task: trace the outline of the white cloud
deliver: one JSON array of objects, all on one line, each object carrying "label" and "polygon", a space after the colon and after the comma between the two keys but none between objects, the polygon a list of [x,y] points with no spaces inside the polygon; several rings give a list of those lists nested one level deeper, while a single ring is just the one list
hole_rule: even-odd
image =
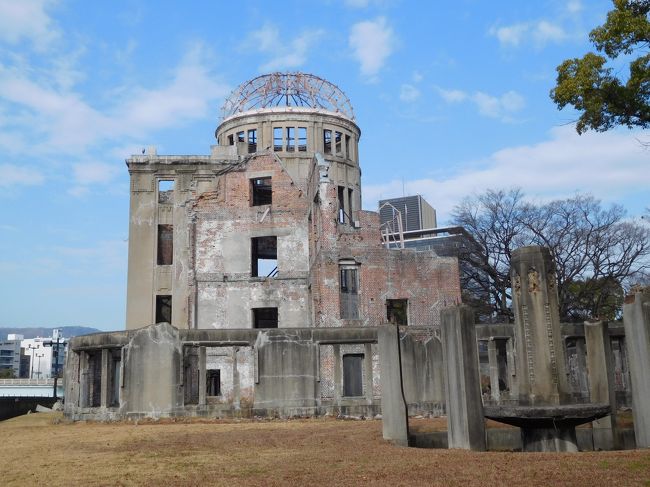
[{"label": "white cloud", "polygon": [[492,35],[496,37],[502,45],[507,45],[516,47],[520,44],[524,36],[527,32],[529,28],[529,24],[524,23],[513,24],[513,25],[496,28],[497,27],[492,27],[489,32]]},{"label": "white cloud", "polygon": [[497,27],[493,27],[488,31],[490,35],[496,37],[500,44],[507,47],[517,47],[527,42],[531,42],[540,49],[550,42],[559,43],[563,41],[568,37],[565,31],[559,24],[544,20],[538,20],[540,21],[516,23],[508,26]]},{"label": "white cloud", "polygon": [[109,129],[117,138],[131,133],[145,133],[152,130],[177,125],[186,121],[204,117],[214,110],[211,102],[227,94],[230,90],[227,86],[212,77],[205,63],[206,52],[203,45],[197,44],[190,48],[179,65],[175,69],[171,82],[158,88],[150,89],[139,88],[128,92],[125,98],[111,115]]},{"label": "white cloud", "polygon": [[0,187],[8,188],[19,185],[41,185],[45,179],[42,173],[35,169],[9,164],[0,164]]},{"label": "white cloud", "polygon": [[553,42],[558,43],[563,41],[567,36],[562,26],[543,20],[535,24],[532,30],[533,39],[537,45],[542,46],[548,43]]},{"label": "white cloud", "polygon": [[583,8],[582,4],[580,0],[569,0],[567,3],[566,8],[569,13],[574,14],[580,12]]},{"label": "white cloud", "polygon": [[413,102],[417,100],[420,95],[420,91],[414,86],[410,84],[402,84],[400,90],[399,99],[405,102]]},{"label": "white cloud", "polygon": [[[7,68],[0,67],[0,102],[4,101],[20,116],[0,117],[0,131],[6,133],[32,134],[35,140],[29,149],[34,152],[77,154],[97,143],[117,139],[123,141],[137,137],[144,137],[153,131],[207,116],[214,108],[212,103],[229,92],[229,88],[210,73],[207,61],[208,53],[202,45],[196,44],[189,49],[181,61],[173,70],[169,81],[156,88],[130,87],[118,87],[113,104],[102,110],[96,109],[77,92],[64,86],[56,87],[38,79],[38,75],[27,69]],[[11,150],[7,145],[14,137],[0,137],[0,147]]]},{"label": "white cloud", "polygon": [[396,39],[392,29],[388,24],[384,17],[380,17],[374,20],[363,21],[355,24],[352,26],[349,37],[349,45],[353,52],[354,57],[359,61],[360,65],[361,74],[368,77],[375,77],[384,65],[387,59],[395,48]]},{"label": "white cloud", "polygon": [[468,98],[468,95],[464,92],[460,90],[455,89],[447,90],[439,87],[435,87],[436,90],[443,99],[444,100],[449,103],[461,102]]},{"label": "white cloud", "polygon": [[39,49],[43,49],[58,36],[58,32],[47,12],[45,8],[53,2],[46,0],[0,0],[0,41],[16,44],[24,39],[28,39]]},{"label": "white cloud", "polygon": [[[453,207],[465,196],[491,188],[521,187],[528,196],[543,199],[566,197],[572,195],[577,191],[588,192],[605,201],[617,201],[634,191],[648,191],[648,178],[638,177],[647,173],[647,150],[638,143],[639,132],[623,132],[589,133],[579,136],[571,125],[552,129],[547,139],[536,144],[504,148],[481,160],[468,165],[447,178],[426,178],[408,181],[405,185],[410,193],[423,195],[438,211],[441,222],[447,219]],[[380,197],[385,198],[402,195],[403,180],[394,180],[384,184],[364,186],[364,201],[373,209]]]},{"label": "white cloud", "polygon": [[292,68],[296,68],[302,65],[306,62],[309,51],[324,35],[325,31],[321,29],[309,30],[305,30],[288,42],[283,41],[280,35],[279,29],[273,24],[267,23],[261,29],[251,32],[245,44],[247,46],[253,47],[263,53],[274,54],[269,60],[260,66],[260,71],[264,72],[277,71]]},{"label": "white cloud", "polygon": [[507,122],[513,121],[512,116],[523,109],[525,105],[525,100],[521,94],[511,90],[499,96],[494,96],[480,91],[470,94],[460,90],[454,89],[449,90],[438,87],[434,87],[443,100],[449,103],[458,103],[468,101],[472,102],[476,107],[481,115],[493,118],[497,118]]}]

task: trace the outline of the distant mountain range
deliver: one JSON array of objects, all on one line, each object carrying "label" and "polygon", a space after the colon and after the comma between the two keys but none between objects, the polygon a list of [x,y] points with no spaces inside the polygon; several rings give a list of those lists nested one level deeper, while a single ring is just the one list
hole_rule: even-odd
[{"label": "distant mountain range", "polygon": [[63,326],[59,327],[0,327],[0,340],[4,340],[7,338],[7,334],[18,334],[23,335],[25,339],[40,337],[51,337],[54,329],[61,329],[63,338],[71,338],[75,336],[85,335],[93,333],[101,332],[101,330],[92,327],[76,326]]}]

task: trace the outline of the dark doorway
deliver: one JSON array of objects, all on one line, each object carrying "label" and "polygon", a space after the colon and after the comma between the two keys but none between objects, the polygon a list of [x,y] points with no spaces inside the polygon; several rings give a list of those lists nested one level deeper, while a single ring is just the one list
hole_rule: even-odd
[{"label": "dark doorway", "polygon": [[220,377],[220,369],[208,369],[206,372],[206,378],[207,382],[206,387],[206,396],[221,396],[220,384],[221,386]]},{"label": "dark doorway", "polygon": [[347,397],[358,397],[363,395],[362,370],[364,354],[347,354],[343,356],[343,395]]}]

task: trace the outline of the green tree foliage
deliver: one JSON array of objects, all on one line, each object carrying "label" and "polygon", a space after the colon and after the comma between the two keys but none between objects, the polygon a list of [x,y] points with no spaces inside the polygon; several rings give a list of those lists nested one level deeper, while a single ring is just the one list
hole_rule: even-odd
[{"label": "green tree foliage", "polygon": [[14,370],[12,369],[0,369],[0,378],[4,378],[11,379],[15,378]]},{"label": "green tree foliage", "polygon": [[[650,9],[650,0],[613,0],[614,9],[608,13],[605,24],[591,31],[590,38],[598,52],[604,55],[591,52],[582,57],[566,60],[557,69],[557,85],[549,94],[560,110],[570,104],[581,113],[576,126],[577,131],[581,134],[588,130],[605,131],[617,125],[646,128],[650,126],[650,54],[646,51],[650,45],[650,22],[648,16]],[[630,57],[629,72],[625,78],[620,77],[617,69],[606,65],[620,57]]]},{"label": "green tree foliage", "polygon": [[586,194],[542,204],[527,203],[521,190],[499,191],[489,190],[482,194],[464,199],[452,212],[453,223],[464,227],[473,237],[477,245],[460,254],[462,288],[473,296],[467,303],[478,306],[479,316],[500,320],[512,317],[511,305],[510,262],[512,250],[525,245],[541,245],[549,248],[555,262],[561,319],[568,321],[580,321],[591,318],[613,319],[619,315],[625,288],[646,278],[650,267],[650,227],[626,220],[625,210],[616,204],[604,209],[599,201]]}]

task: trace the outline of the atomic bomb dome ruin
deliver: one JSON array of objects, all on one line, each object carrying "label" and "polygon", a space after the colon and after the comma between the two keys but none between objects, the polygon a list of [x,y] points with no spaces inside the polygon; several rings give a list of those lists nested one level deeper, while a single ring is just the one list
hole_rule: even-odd
[{"label": "atomic bomb dome ruin", "polygon": [[131,182],[126,332],[93,336],[80,354],[70,354],[83,372],[71,392],[68,411],[75,417],[181,414],[221,415],[247,408],[257,414],[321,414],[344,411],[370,417],[380,412],[380,364],[376,326],[389,323],[409,326],[410,360],[431,357],[409,376],[408,400],[417,410],[441,412],[444,398],[439,352],[440,309],[460,301],[458,262],[454,257],[439,257],[434,251],[394,250],[382,240],[379,213],[361,210],[361,175],[358,145],[361,134],[349,99],[338,87],[319,77],[301,73],[272,73],[244,83],[226,99],[215,134],[217,141],[208,155],[158,155],[154,149],[126,160]]},{"label": "atomic bomb dome ruin", "polygon": [[[650,383],[642,365],[650,363],[650,291],[638,291],[627,300],[624,322],[575,324],[559,323],[553,262],[545,248],[523,248],[518,268],[513,267],[515,323],[475,324],[472,311],[461,302],[459,251],[473,242],[461,228],[435,229],[435,211],[421,197],[382,202],[381,212],[362,211],[360,136],[352,105],[343,91],[327,80],[306,73],[271,73],[243,83],[226,98],[215,133],[216,142],[205,155],[158,155],[155,147],[125,160],[131,178],[126,330],[82,336],[70,340],[65,373],[65,415],[72,419],[115,419],[174,416],[226,417],[335,415],[383,418],[384,438],[406,446],[416,441],[409,434],[408,415],[448,415],[448,435],[443,443],[429,437],[426,444],[482,450],[498,441],[484,426],[485,416],[522,427],[523,435],[497,439],[517,449],[576,450],[591,442],[591,447],[611,449],[633,444],[649,447],[650,427],[642,418],[650,417]],[[617,432],[615,417],[617,406],[634,407],[636,433]],[[418,226],[399,215],[410,203],[421,213]],[[593,428],[576,433],[575,424],[593,421]]]}]

